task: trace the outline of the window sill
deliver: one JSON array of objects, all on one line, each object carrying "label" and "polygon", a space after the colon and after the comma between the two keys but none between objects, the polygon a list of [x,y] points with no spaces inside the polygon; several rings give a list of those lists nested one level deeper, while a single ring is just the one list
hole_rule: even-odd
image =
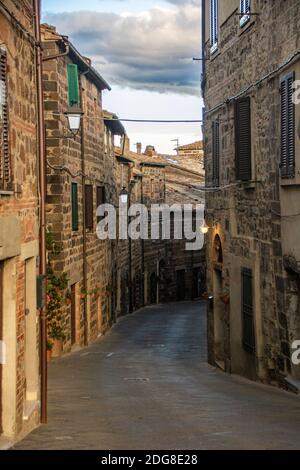
[{"label": "window sill", "polygon": [[247,181],[244,181],[240,180],[239,182],[241,185],[243,189],[248,190],[252,190],[256,188],[256,182],[251,180]]},{"label": "window sill", "polygon": [[296,187],[300,186],[300,175],[298,175],[298,176],[290,178],[282,178],[281,176],[280,185],[283,187],[287,187],[285,188],[292,187]]}]

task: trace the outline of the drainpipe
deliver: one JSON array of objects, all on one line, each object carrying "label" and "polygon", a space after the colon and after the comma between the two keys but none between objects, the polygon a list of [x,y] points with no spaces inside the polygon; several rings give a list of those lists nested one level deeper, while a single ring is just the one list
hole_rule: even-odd
[{"label": "drainpipe", "polygon": [[[41,45],[40,22],[41,3],[40,0],[33,0],[35,28],[35,36],[38,44],[35,51],[36,57],[37,103],[38,101],[38,134],[39,156],[39,179],[40,201],[40,232],[39,236],[40,240],[40,265],[39,267],[40,275],[46,279],[46,210],[45,206],[46,196],[46,157],[45,134],[43,91],[42,64],[42,50]],[[40,350],[41,372],[41,423],[47,424],[47,313],[46,304],[40,310]]]},{"label": "drainpipe", "polygon": [[[82,183],[82,209],[83,219],[82,223],[83,231],[82,233],[83,237],[83,288],[85,294],[87,290],[87,248],[86,225],[86,215],[85,192],[86,179],[85,172],[85,132],[84,117],[82,117],[81,126],[81,161]],[[89,326],[88,321],[88,313],[87,296],[85,295],[84,300],[84,343],[87,347],[88,343],[88,330]],[[80,95],[81,107],[83,107],[83,97],[82,76],[84,73],[80,76],[79,81]]]},{"label": "drainpipe", "polygon": [[[141,245],[142,265],[142,305],[144,308],[145,304],[145,242],[144,237],[141,237]],[[144,199],[143,182],[143,175],[141,178],[141,204],[143,207],[144,203]]]},{"label": "drainpipe", "polygon": [[202,78],[201,85],[203,97],[204,97],[205,88],[206,82],[206,69],[205,50],[206,30],[206,0],[202,0],[202,10],[201,14],[202,18],[202,57]]},{"label": "drainpipe", "polygon": [[[129,251],[129,313],[133,313],[133,299],[132,278],[132,241],[130,236],[128,237],[129,247],[128,245]],[[130,208],[131,204],[131,171],[130,162],[128,165],[128,208]]]}]

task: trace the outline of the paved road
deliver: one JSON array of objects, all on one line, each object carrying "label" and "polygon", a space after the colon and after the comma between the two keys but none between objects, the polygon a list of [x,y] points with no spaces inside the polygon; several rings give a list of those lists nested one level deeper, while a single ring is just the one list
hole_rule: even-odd
[{"label": "paved road", "polygon": [[204,307],[199,303],[185,303],[147,308],[120,321],[106,337],[91,347],[52,363],[50,368],[49,415],[49,424],[38,429],[18,445],[16,449],[90,449],[103,450],[152,449],[300,449],[300,398],[279,390],[250,382],[215,370],[206,364],[206,328]]}]

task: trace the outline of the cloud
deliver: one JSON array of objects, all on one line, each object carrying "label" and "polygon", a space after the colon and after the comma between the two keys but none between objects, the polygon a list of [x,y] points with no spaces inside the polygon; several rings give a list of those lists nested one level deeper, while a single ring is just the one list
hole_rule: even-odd
[{"label": "cloud", "polygon": [[199,54],[200,44],[200,8],[191,0],[186,3],[181,0],[169,0],[169,3],[179,4],[176,9],[164,8],[153,8],[140,14],[119,14],[88,11],[82,11],[59,14],[48,14],[45,19],[48,23],[56,25],[58,31],[62,34],[69,35],[70,39],[83,54],[92,58],[94,65],[109,83],[129,88],[151,90],[161,92],[170,92],[199,95],[200,70],[198,64],[192,62],[192,57]]}]

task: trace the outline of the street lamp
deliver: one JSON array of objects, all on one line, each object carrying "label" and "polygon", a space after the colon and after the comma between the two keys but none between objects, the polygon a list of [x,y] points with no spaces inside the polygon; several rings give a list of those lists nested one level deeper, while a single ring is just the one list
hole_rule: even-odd
[{"label": "street lamp", "polygon": [[210,227],[207,225],[205,219],[204,222],[200,229],[202,233],[203,235],[204,233],[204,235],[208,233]]},{"label": "street lamp", "polygon": [[124,186],[120,193],[120,199],[122,204],[127,204],[128,202],[128,192]]},{"label": "street lamp", "polygon": [[75,108],[70,108],[65,114],[68,120],[68,125],[69,129],[74,136],[79,132],[81,124],[81,119],[84,113],[79,109]]}]

